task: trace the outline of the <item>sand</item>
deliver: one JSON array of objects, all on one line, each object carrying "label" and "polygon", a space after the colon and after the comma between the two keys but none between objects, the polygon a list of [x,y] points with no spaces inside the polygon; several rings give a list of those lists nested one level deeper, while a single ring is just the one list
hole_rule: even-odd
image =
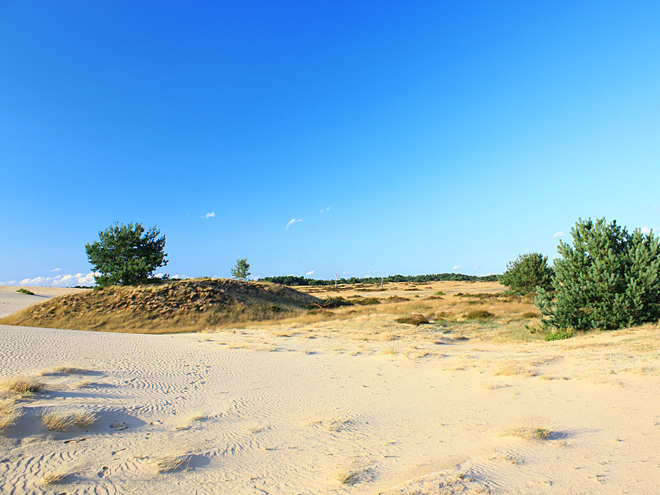
[{"label": "sand", "polygon": [[[217,493],[228,494],[613,494],[656,494],[660,481],[660,333],[655,325],[627,331],[591,335],[558,342],[510,344],[463,340],[441,333],[437,338],[355,339],[362,329],[386,328],[391,318],[381,315],[352,320],[177,335],[141,335],[0,326],[0,377],[29,376],[45,383],[45,391],[20,397],[21,417],[0,435],[0,493],[139,494]],[[66,431],[48,431],[41,418],[50,413],[92,412],[97,419],[92,426],[72,426]]]}]

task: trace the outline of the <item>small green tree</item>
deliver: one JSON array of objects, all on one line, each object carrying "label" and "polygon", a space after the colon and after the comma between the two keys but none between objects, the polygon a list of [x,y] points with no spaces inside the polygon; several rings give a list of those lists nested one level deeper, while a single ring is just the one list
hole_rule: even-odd
[{"label": "small green tree", "polygon": [[164,252],[165,236],[159,237],[160,232],[155,226],[145,232],[145,228],[139,223],[125,225],[116,223],[104,231],[99,232],[99,240],[85,246],[88,259],[92,266],[94,271],[101,274],[94,277],[96,282],[99,286],[117,285],[132,285],[142,283],[148,280],[156,269],[167,264],[166,256]]},{"label": "small green tree", "polygon": [[510,291],[516,294],[527,294],[536,291],[537,286],[547,290],[552,288],[552,279],[553,272],[547,263],[547,257],[539,253],[520,254],[516,260],[507,264],[507,269],[499,279],[500,283],[510,288]]},{"label": "small green tree", "polygon": [[234,268],[231,269],[232,277],[238,280],[246,280],[251,274],[249,270],[250,266],[247,262],[247,259],[238,259]]},{"label": "small green tree", "polygon": [[554,296],[546,291],[538,291],[537,305],[544,316],[546,324],[561,329],[587,330],[596,328],[611,329],[658,321],[660,317],[660,243],[653,233],[644,234],[637,228],[632,234],[614,221],[608,225],[604,219],[579,221],[572,230],[573,246],[561,241],[557,249],[561,257],[555,260],[553,285],[556,292]]}]

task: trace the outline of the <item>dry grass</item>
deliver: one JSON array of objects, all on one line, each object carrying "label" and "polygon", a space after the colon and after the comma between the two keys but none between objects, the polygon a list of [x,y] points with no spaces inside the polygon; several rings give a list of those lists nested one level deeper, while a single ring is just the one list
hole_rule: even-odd
[{"label": "dry grass", "polygon": [[19,418],[21,417],[22,413],[22,408],[12,399],[5,399],[0,401],[0,433],[4,432],[8,428],[14,425]]},{"label": "dry grass", "polygon": [[542,427],[536,426],[523,426],[510,429],[504,432],[504,435],[513,436],[529,440],[545,440],[550,439],[553,433],[549,428]]},{"label": "dry grass", "polygon": [[45,473],[42,479],[43,484],[46,485],[55,484],[59,483],[65,479],[70,473],[66,473],[59,471],[56,472],[49,472]]},{"label": "dry grass", "polygon": [[58,431],[62,432],[68,430],[74,426],[83,429],[91,427],[97,421],[97,416],[93,413],[86,411],[67,412],[55,411],[51,411],[42,415],[41,419],[45,427],[50,431]]},{"label": "dry grass", "polygon": [[87,370],[76,367],[70,366],[60,366],[49,369],[42,371],[38,374],[42,376],[53,375],[62,375],[79,374],[83,374],[87,373]]},{"label": "dry grass", "polygon": [[29,377],[17,377],[13,378],[5,379],[0,382],[0,388],[9,392],[19,395],[24,395],[31,394],[43,391],[45,387],[45,384]]},{"label": "dry grass", "polygon": [[314,300],[311,296],[274,284],[205,278],[200,279],[155,283],[132,287],[117,286],[75,294],[61,296],[0,319],[0,323],[38,327],[140,333],[173,333],[206,331],[210,328],[230,327],[242,322],[280,320],[306,312],[305,305]]},{"label": "dry grass", "polygon": [[183,466],[188,466],[192,457],[190,454],[174,454],[161,457],[152,460],[151,465],[155,472],[161,474],[175,471],[179,469]]}]

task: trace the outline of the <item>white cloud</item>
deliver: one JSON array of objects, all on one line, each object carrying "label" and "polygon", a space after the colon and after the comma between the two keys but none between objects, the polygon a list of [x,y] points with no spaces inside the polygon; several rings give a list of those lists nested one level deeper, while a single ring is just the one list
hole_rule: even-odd
[{"label": "white cloud", "polygon": [[454,265],[452,268],[452,270],[456,270],[462,267],[462,265]]},{"label": "white cloud", "polygon": [[559,231],[552,235],[552,238],[558,238],[566,236],[566,233],[562,231]]},{"label": "white cloud", "polygon": [[473,268],[473,270],[477,270],[479,266],[479,264],[476,264]]},{"label": "white cloud", "polygon": [[94,285],[95,283],[94,276],[98,274],[92,273],[85,274],[81,273],[72,274],[58,275],[54,277],[46,276],[40,276],[32,278],[26,278],[18,282],[14,280],[7,282],[0,282],[0,285],[42,286],[55,286]]},{"label": "white cloud", "polygon": [[206,214],[201,216],[201,218],[207,219],[216,217],[215,216],[215,212],[213,211],[207,213]]},{"label": "white cloud", "polygon": [[56,268],[55,268],[50,271],[52,272],[58,272],[62,270],[62,268],[58,268],[60,267]]},{"label": "white cloud", "polygon": [[78,278],[78,284],[76,285],[94,285],[95,282],[94,277],[94,273],[88,273],[87,275]]},{"label": "white cloud", "polygon": [[289,230],[289,227],[296,223],[304,221],[302,220],[304,219],[300,219],[292,218],[287,224],[285,230]]},{"label": "white cloud", "polygon": [[315,273],[315,270],[312,270],[308,272],[304,275],[308,276],[313,275],[311,274]]},{"label": "white cloud", "polygon": [[320,213],[324,213],[330,211],[330,206],[326,207],[325,209],[321,209],[320,212]]},{"label": "white cloud", "polygon": [[641,233],[647,235],[651,233],[652,229],[647,226],[645,226],[641,228]]}]

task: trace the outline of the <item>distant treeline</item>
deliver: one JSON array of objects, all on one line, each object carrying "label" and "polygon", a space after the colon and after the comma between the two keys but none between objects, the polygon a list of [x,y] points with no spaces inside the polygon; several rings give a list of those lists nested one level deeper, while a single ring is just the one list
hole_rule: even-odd
[{"label": "distant treeline", "polygon": [[[457,273],[444,273],[440,274],[419,275],[411,276],[395,275],[384,277],[373,277],[359,278],[355,277],[338,279],[336,283],[343,284],[372,284],[384,282],[415,282],[422,283],[440,281],[498,281],[498,275],[476,276]],[[320,280],[307,278],[300,276],[288,275],[290,276],[277,276],[260,278],[259,281],[264,281],[289,286],[335,285],[335,280]]]}]

